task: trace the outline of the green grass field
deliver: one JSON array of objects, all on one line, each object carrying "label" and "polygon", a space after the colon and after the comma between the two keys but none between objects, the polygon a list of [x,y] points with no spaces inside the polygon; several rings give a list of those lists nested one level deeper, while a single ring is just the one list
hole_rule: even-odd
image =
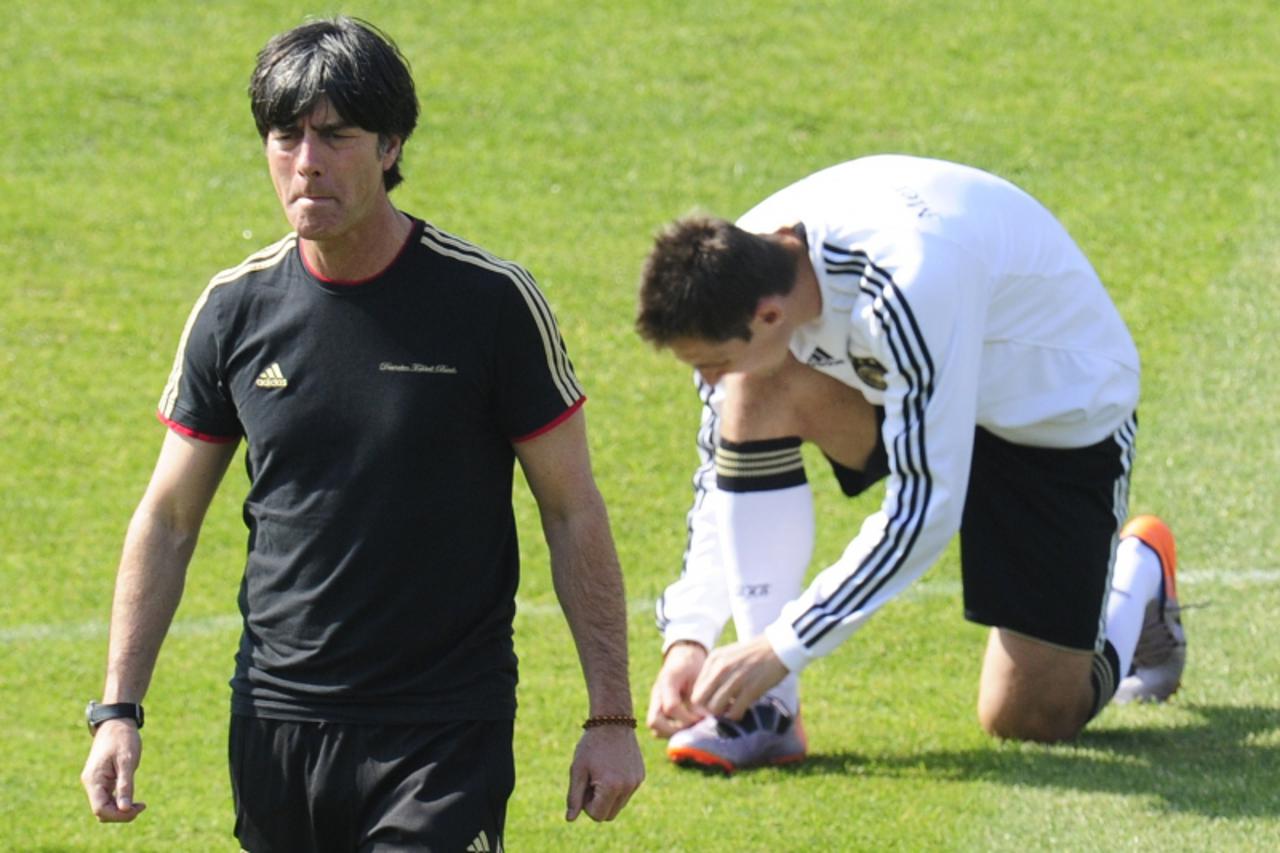
[{"label": "green grass field", "polygon": [[[208,278],[284,232],[243,93],[256,51],[270,34],[337,9],[372,19],[396,38],[416,69],[425,122],[410,143],[398,205],[529,266],[555,307],[585,386],[597,477],[608,501],[631,600],[632,677],[639,710],[659,662],[651,602],[678,570],[698,410],[685,369],[639,342],[630,329],[637,271],[655,229],[695,206],[730,216],[815,168],[870,152],[899,151],[966,161],[1014,179],[1057,211],[1095,263],[1133,329],[1144,358],[1144,398],[1133,510],[1163,513],[1179,535],[1191,643],[1185,687],[1167,707],[1109,708],[1075,743],[1055,748],[996,743],[981,735],[972,712],[984,632],[962,621],[954,553],[805,679],[806,714],[813,756],[804,766],[725,779],[681,772],[663,763],[661,743],[644,739],[650,778],[615,824],[563,823],[563,789],[586,698],[551,588],[531,498],[518,494],[526,557],[516,638],[523,665],[517,740],[519,782],[507,822],[509,850],[1268,850],[1280,848],[1280,646],[1272,633],[1280,606],[1280,387],[1273,376],[1280,335],[1280,6],[1248,0],[806,2],[798,0],[689,4],[666,0],[619,0],[598,6],[559,2],[345,3],[48,0],[10,8],[0,38],[5,132],[0,138],[0,436],[0,849],[20,851],[234,851],[225,751],[228,680],[237,634],[234,597],[244,550],[242,468],[233,468],[211,512],[151,694],[138,796],[151,807],[132,827],[99,827],[89,814],[77,777],[89,745],[81,709],[101,688],[110,593],[123,529],[146,481],[163,433],[152,415],[184,317]],[[872,504],[838,499],[830,479],[811,458],[820,516],[819,560],[834,558]]]}]

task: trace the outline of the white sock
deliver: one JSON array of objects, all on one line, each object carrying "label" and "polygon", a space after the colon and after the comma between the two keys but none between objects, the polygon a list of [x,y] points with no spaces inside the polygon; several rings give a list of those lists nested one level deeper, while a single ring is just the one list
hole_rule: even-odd
[{"label": "white sock", "polygon": [[[753,639],[779,616],[784,605],[799,595],[813,550],[814,520],[812,493],[807,483],[786,488],[744,492],[720,491],[716,508],[735,629],[740,640]],[[798,709],[798,675],[792,673],[769,692],[794,715]]]},{"label": "white sock", "polygon": [[1147,604],[1160,594],[1163,573],[1158,555],[1137,537],[1129,536],[1118,544],[1112,576],[1112,586],[1106,605],[1106,634],[1119,658],[1121,679],[1128,674],[1144,620]]}]

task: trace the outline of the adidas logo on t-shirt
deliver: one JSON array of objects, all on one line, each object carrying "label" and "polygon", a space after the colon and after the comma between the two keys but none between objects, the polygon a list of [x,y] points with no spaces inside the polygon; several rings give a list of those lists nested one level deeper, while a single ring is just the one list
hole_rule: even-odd
[{"label": "adidas logo on t-shirt", "polygon": [[836,358],[818,346],[809,357],[806,362],[809,366],[820,367],[830,367],[842,363],[843,359]]},{"label": "adidas logo on t-shirt", "polygon": [[272,365],[260,374],[255,383],[258,387],[269,388],[282,388],[287,386],[288,382],[281,369],[279,363],[272,363]]},{"label": "adidas logo on t-shirt", "polygon": [[469,853],[502,853],[503,849],[500,836],[496,840],[496,846],[491,847],[487,833],[481,829],[476,838],[464,849]]}]

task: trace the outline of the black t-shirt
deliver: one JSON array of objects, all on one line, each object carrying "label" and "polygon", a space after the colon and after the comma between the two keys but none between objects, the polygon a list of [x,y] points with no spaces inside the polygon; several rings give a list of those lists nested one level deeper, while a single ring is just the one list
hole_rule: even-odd
[{"label": "black t-shirt", "polygon": [[231,683],[235,713],[290,719],[375,722],[510,718],[515,708],[516,662],[511,640],[519,555],[511,499],[515,443],[545,431],[572,413],[584,400],[551,312],[528,272],[418,220],[404,250],[380,276],[354,285],[325,282],[307,270],[293,235],[214,278],[189,316],[159,415],[172,428],[208,441],[246,439],[250,488],[243,510],[250,538],[239,600],[245,626]]}]

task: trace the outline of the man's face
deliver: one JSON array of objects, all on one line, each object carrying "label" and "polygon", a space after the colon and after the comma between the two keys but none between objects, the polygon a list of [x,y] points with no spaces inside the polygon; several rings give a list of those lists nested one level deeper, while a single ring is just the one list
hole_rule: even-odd
[{"label": "man's face", "polygon": [[678,359],[696,369],[705,381],[715,385],[728,373],[762,374],[772,373],[783,365],[788,353],[788,338],[778,335],[773,328],[757,328],[758,323],[752,322],[753,334],[751,340],[736,338],[725,341],[716,341],[699,338],[676,338],[670,342],[669,348]]},{"label": "man's face", "polygon": [[348,124],[326,100],[322,100],[310,114],[300,117],[294,126],[273,128],[268,134],[265,146],[270,172],[276,191],[290,225],[304,239],[321,242],[335,240],[356,233],[361,226],[368,225],[386,202],[383,174],[395,161],[401,143],[394,139],[382,152],[377,134]]}]

